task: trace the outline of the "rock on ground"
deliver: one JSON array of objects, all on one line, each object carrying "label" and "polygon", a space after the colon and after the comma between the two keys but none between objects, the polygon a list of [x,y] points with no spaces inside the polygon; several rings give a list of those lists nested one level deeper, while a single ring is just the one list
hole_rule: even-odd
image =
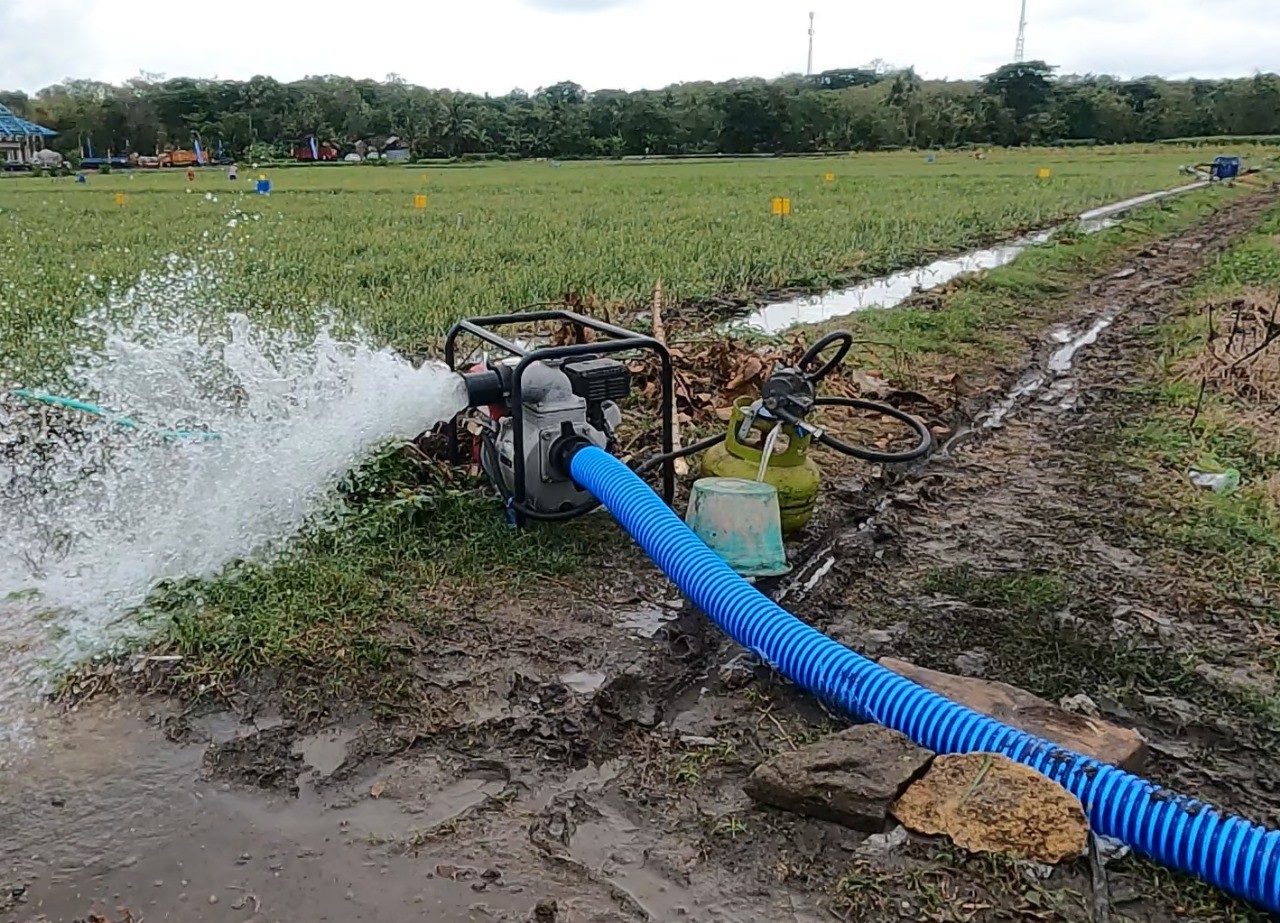
[{"label": "rock on ground", "polygon": [[872,833],[883,832],[892,803],[928,766],[934,754],[917,746],[902,734],[870,724],[852,727],[796,751],[784,753],[757,767],[744,785],[747,794],[760,803]]},{"label": "rock on ground", "polygon": [[923,668],[908,662],[886,657],[878,661],[882,666],[956,702],[1060,746],[1132,772],[1139,772],[1144,765],[1147,753],[1146,743],[1137,731],[1117,726],[1092,716],[1071,713],[1022,689],[1005,683],[949,674]]},{"label": "rock on ground", "polygon": [[892,809],[894,815],[911,831],[927,835],[946,835],[963,848],[976,852],[989,852],[1052,865],[1078,857],[1087,849],[1089,826],[1083,807],[1077,798],[1049,778],[1000,754],[973,753],[937,756],[925,776],[910,786]]}]

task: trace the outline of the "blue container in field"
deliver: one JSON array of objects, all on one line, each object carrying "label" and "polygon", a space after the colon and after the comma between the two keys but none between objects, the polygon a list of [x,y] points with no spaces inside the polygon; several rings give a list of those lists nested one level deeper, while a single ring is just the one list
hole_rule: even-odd
[{"label": "blue container in field", "polygon": [[1211,178],[1219,180],[1226,180],[1238,177],[1241,165],[1241,158],[1234,156],[1217,156],[1211,164],[1210,173]]},{"label": "blue container in field", "polygon": [[271,192],[271,181],[264,177],[260,177],[256,183],[256,192],[259,194],[266,195]]}]

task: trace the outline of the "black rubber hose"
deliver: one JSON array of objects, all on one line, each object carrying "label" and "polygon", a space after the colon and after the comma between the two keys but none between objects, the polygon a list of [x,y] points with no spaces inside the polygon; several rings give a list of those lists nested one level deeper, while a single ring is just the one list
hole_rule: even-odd
[{"label": "black rubber hose", "polygon": [[[855,342],[852,333],[843,330],[833,332],[823,337],[811,346],[800,358],[798,366],[810,383],[818,383],[844,361]],[[813,371],[807,371],[807,367],[815,363],[824,351],[837,342],[841,346],[830,359]]]},{"label": "black rubber hose", "polygon": [[876,412],[891,417],[909,427],[919,438],[918,444],[912,449],[902,452],[885,452],[852,446],[823,432],[814,433],[817,441],[843,454],[869,462],[890,464],[914,461],[927,455],[933,443],[933,435],[929,428],[921,421],[899,409],[884,403],[854,398],[832,397],[818,397],[815,401],[815,406],[837,406]]},{"label": "black rubber hose", "polygon": [[712,447],[724,441],[727,436],[727,432],[723,432],[669,453],[655,455],[650,457],[633,469],[637,475],[642,475],[663,463],[696,454]]}]

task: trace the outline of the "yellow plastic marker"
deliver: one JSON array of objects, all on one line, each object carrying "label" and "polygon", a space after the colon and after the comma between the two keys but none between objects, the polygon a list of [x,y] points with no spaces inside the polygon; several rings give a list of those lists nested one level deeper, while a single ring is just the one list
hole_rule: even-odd
[{"label": "yellow plastic marker", "polygon": [[415,194],[413,197],[413,207],[416,209],[423,209],[427,208],[428,202],[428,197],[424,194]]},{"label": "yellow plastic marker", "polygon": [[123,206],[125,203],[125,193],[117,192],[114,197],[115,203],[120,206]]},{"label": "yellow plastic marker", "polygon": [[1045,179],[1049,179],[1051,175],[1051,170],[1048,168],[1040,168],[1037,175],[1039,179],[1043,180]]},{"label": "yellow plastic marker", "polygon": [[771,211],[774,216],[782,217],[791,214],[791,202],[790,198],[774,197],[771,203]]},{"label": "yellow plastic marker", "polygon": [[835,174],[831,172],[825,174],[824,178],[826,182],[833,182],[835,178]]}]

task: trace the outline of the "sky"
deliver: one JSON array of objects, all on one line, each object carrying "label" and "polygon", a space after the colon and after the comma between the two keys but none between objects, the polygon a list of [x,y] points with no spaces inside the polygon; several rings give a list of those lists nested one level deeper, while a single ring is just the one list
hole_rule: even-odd
[{"label": "sky", "polygon": [[[808,12],[816,13],[815,70],[862,65],[876,59],[900,66],[912,65],[926,78],[972,78],[989,72],[1013,57],[1020,0],[899,0],[887,3],[862,0],[377,0],[367,6],[327,0],[270,0],[222,5],[129,4],[114,0],[0,0],[0,89],[34,90],[72,76],[118,82],[143,74],[241,79],[260,73],[288,81],[315,73],[382,79],[391,72],[423,86],[499,94],[572,80],[591,90],[658,88],[672,83],[803,72],[806,65]],[[1222,77],[1280,70],[1280,0],[1029,0],[1025,56],[1057,65],[1061,73]]]}]

